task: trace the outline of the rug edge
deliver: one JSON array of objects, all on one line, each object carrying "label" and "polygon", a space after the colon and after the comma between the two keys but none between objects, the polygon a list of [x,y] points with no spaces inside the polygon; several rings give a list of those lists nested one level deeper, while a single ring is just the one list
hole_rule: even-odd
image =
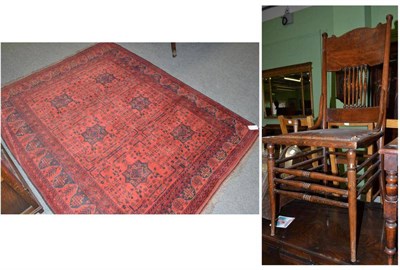
[{"label": "rug edge", "polygon": [[[4,85],[1,86],[1,89],[8,88],[12,87],[15,84],[24,82],[26,80],[31,79],[31,77],[39,75],[39,73],[42,73],[61,65],[65,62],[79,55],[83,54],[88,50],[92,49],[92,48],[97,46],[100,44],[108,44],[106,43],[96,43],[92,45],[89,44],[91,43],[86,43],[90,45],[89,46],[76,51],[72,54],[68,55],[61,59],[44,66],[31,72],[31,73],[24,75],[21,76],[8,82]],[[64,42],[67,43],[69,42]]]},{"label": "rug edge", "polygon": [[[255,124],[242,116],[235,112],[231,109],[225,106],[196,89],[184,82],[177,78],[176,76],[172,75],[163,69],[154,64],[150,62],[146,59],[140,56],[126,48],[120,45],[115,43],[111,43],[111,45],[122,49],[126,52],[134,55],[138,57],[143,61],[165,74],[173,78],[177,81],[185,86],[187,86],[189,89],[197,94],[208,102],[212,103],[213,105],[217,105],[225,110],[227,110],[232,113],[237,117],[248,125],[253,124]],[[259,104],[256,105],[259,106]],[[101,44],[103,43],[98,43]]]},{"label": "rug edge", "polygon": [[250,137],[248,144],[247,144],[241,149],[239,154],[240,158],[237,158],[234,162],[232,166],[232,169],[226,172],[224,176],[220,179],[216,185],[199,208],[194,214],[201,214],[202,212],[205,208],[210,202],[211,198],[215,195],[222,185],[229,177],[235,170],[246,156],[248,156],[250,150],[253,146],[259,137],[259,132],[258,130],[250,133],[255,134],[253,135],[248,135],[252,137],[251,139]]}]

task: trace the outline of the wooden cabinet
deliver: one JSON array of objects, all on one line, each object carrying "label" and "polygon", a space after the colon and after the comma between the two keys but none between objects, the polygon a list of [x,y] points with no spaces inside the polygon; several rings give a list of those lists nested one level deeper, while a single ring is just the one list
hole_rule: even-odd
[{"label": "wooden cabinet", "polygon": [[43,209],[30,191],[22,176],[19,172],[6,152],[2,146],[1,151],[1,214],[34,214],[43,212]]}]

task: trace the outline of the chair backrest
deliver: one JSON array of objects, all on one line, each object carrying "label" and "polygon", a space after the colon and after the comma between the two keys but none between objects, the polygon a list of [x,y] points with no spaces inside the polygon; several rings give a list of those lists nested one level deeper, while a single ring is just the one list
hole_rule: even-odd
[{"label": "chair backrest", "polygon": [[294,132],[298,132],[298,127],[303,126],[310,128],[313,126],[314,122],[313,116],[311,115],[305,117],[297,118],[287,118],[283,115],[279,115],[278,118],[279,121],[282,134],[287,134],[288,132],[288,126],[292,126],[294,130]]},{"label": "chair backrest", "polygon": [[[385,24],[379,24],[374,28],[361,28],[355,29],[339,37],[333,36],[328,38],[326,32],[322,36],[323,47],[322,64],[322,92],[320,100],[320,114],[314,127],[327,128],[329,122],[362,123],[376,123],[376,129],[383,130],[385,127],[387,94],[388,88],[390,40],[392,16],[387,14]],[[333,109],[327,107],[327,72],[343,71],[344,77],[343,83],[344,105],[342,109]],[[380,91],[380,103],[376,106],[368,107],[367,100],[369,77],[369,67],[373,66],[383,64],[382,75],[382,83]]]},{"label": "chair backrest", "polygon": [[398,119],[386,119],[386,128],[398,129]]}]

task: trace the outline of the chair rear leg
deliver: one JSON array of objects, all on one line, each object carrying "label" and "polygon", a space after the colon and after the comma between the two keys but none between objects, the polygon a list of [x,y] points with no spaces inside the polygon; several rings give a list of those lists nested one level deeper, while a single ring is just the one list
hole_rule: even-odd
[{"label": "chair rear leg", "polygon": [[[374,190],[373,185],[372,185],[370,189],[367,191],[366,196],[365,198],[366,202],[372,202],[373,198],[373,188]],[[372,155],[374,152],[374,146],[373,144],[371,145],[367,148],[367,153],[368,155]]]},{"label": "chair rear leg", "polygon": [[357,219],[357,201],[356,178],[356,155],[355,150],[350,149],[347,153],[347,160],[348,166],[347,170],[348,186],[348,194],[349,216],[350,242],[351,262],[356,262],[356,241]]},{"label": "chair rear leg", "polygon": [[275,236],[275,227],[276,221],[275,223],[276,215],[276,198],[274,190],[275,185],[274,184],[274,172],[273,172],[275,164],[274,151],[275,153],[275,146],[272,144],[268,144],[267,147],[268,154],[267,159],[267,166],[268,166],[267,170],[268,176],[267,174],[268,179],[269,191],[270,200],[271,218],[271,236]]},{"label": "chair rear leg", "polygon": [[[326,173],[328,172],[328,148],[324,147],[323,150],[323,172]],[[325,180],[323,180],[324,185],[327,185],[328,182]]]},{"label": "chair rear leg", "polygon": [[[379,183],[380,201],[382,205],[386,195],[385,180],[384,162],[383,162],[381,154],[380,156],[379,154],[380,166],[379,165],[381,172],[379,176]],[[378,140],[377,145],[377,151],[379,151],[384,145],[384,137],[382,137]]]}]

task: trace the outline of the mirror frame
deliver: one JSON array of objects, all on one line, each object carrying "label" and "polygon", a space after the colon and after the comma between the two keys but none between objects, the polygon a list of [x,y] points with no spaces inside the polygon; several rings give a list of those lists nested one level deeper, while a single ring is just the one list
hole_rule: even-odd
[{"label": "mirror frame", "polygon": [[[262,71],[262,92],[264,104],[263,105],[263,110],[264,118],[273,119],[278,117],[276,116],[267,116],[265,105],[267,100],[269,99],[271,104],[273,104],[272,97],[271,85],[269,85],[269,97],[266,96],[268,90],[264,88],[264,80],[271,77],[282,76],[295,73],[304,73],[308,72],[310,79],[310,88],[311,110],[313,116],[314,114],[313,98],[312,75],[312,62],[307,62],[305,63],[299,64],[281,67],[265,70]],[[303,110],[305,109],[304,100],[304,91],[302,94],[302,98]],[[303,115],[293,115],[293,117],[298,116],[307,116],[302,114]],[[272,115],[272,110],[271,113]]]}]

